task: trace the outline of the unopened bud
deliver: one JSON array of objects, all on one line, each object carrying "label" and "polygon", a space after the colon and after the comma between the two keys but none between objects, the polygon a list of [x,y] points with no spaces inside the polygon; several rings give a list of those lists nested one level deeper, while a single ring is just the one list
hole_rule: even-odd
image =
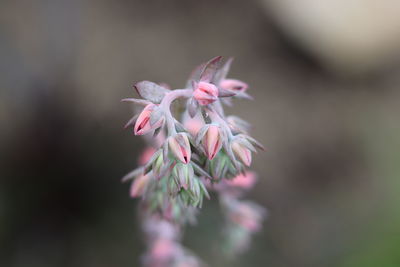
[{"label": "unopened bud", "polygon": [[210,125],[207,130],[206,134],[203,138],[203,146],[208,158],[211,160],[214,158],[221,148],[222,144],[221,138],[220,129],[218,126],[214,125]]},{"label": "unopened bud", "polygon": [[218,88],[213,84],[206,82],[199,82],[193,94],[193,97],[198,101],[200,105],[207,105],[211,103],[212,103],[218,99]]},{"label": "unopened bud", "polygon": [[137,135],[143,135],[149,133],[149,132],[158,128],[161,127],[164,121],[164,119],[161,115],[153,124],[151,121],[151,116],[157,106],[158,105],[152,104],[148,104],[143,110],[138,117],[134,127],[134,134]]},{"label": "unopened bud", "polygon": [[232,149],[235,154],[246,166],[250,166],[251,164],[252,157],[251,156],[251,151],[245,146],[239,142],[237,141],[233,141],[232,145]]},{"label": "unopened bud", "polygon": [[185,164],[189,163],[190,162],[191,154],[190,144],[188,138],[186,134],[179,133],[174,136],[168,139],[170,149],[177,159],[178,159]]}]

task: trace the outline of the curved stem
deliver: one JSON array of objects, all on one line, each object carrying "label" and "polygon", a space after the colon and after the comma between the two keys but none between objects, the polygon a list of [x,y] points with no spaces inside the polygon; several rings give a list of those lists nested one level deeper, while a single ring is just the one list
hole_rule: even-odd
[{"label": "curved stem", "polygon": [[176,134],[174,119],[171,113],[170,106],[173,101],[181,97],[183,97],[187,98],[191,96],[193,91],[190,89],[177,89],[171,91],[166,94],[160,104],[160,105],[164,110],[167,127],[169,137],[170,136]]}]

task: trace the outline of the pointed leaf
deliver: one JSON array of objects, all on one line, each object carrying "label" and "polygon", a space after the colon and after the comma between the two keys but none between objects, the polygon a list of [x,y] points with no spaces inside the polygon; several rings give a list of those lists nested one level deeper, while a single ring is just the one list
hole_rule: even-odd
[{"label": "pointed leaf", "polygon": [[194,88],[193,85],[193,81],[198,81],[200,80],[200,76],[204,68],[206,63],[202,63],[204,64],[201,64],[194,69],[190,75],[186,85],[187,88]]},{"label": "pointed leaf", "polygon": [[250,100],[254,100],[254,98],[250,95],[245,92],[238,92],[240,93],[236,94],[237,99],[238,98]]},{"label": "pointed leaf", "polygon": [[233,91],[225,89],[220,87],[218,90],[219,90],[218,97],[231,97],[236,95],[237,94]]},{"label": "pointed leaf", "polygon": [[191,163],[194,169],[195,172],[196,170],[197,174],[200,174],[198,175],[206,177],[210,179],[211,179],[211,175],[209,174],[198,165],[195,163],[193,162]]},{"label": "pointed leaf", "polygon": [[139,168],[133,170],[124,176],[123,177],[121,180],[123,182],[125,182],[131,179],[132,179],[140,174],[144,173],[143,172],[143,167],[139,167]]},{"label": "pointed leaf", "polygon": [[193,118],[196,114],[198,110],[199,105],[197,101],[196,101],[193,97],[188,100],[188,112],[191,118]]},{"label": "pointed leaf", "polygon": [[219,64],[222,58],[222,56],[218,56],[214,58],[207,62],[200,76],[200,80],[203,81],[209,82],[213,80],[214,76],[216,73],[219,66]]},{"label": "pointed leaf", "polygon": [[136,123],[136,121],[139,115],[138,114],[134,116],[125,124],[124,129],[125,127],[125,129],[132,126]]},{"label": "pointed leaf", "polygon": [[245,138],[255,146],[260,149],[264,151],[265,149],[265,147],[259,142],[255,139],[247,135],[243,135]]},{"label": "pointed leaf", "polygon": [[152,168],[152,165],[153,163],[158,157],[162,152],[162,149],[160,149],[158,150],[154,153],[150,159],[146,164],[144,168],[144,174],[148,173]]},{"label": "pointed leaf", "polygon": [[178,133],[181,132],[187,132],[187,130],[183,125],[183,124],[176,120],[174,120],[175,126],[175,128]]},{"label": "pointed leaf", "polygon": [[225,63],[217,72],[213,80],[214,83],[218,85],[222,80],[226,78],[229,71],[232,63],[233,61],[233,57],[230,57]]},{"label": "pointed leaf", "polygon": [[234,139],[239,143],[247,148],[251,151],[256,153],[258,151],[255,148],[247,139],[243,138],[236,138],[238,139]]},{"label": "pointed leaf", "polygon": [[207,124],[201,128],[197,134],[195,141],[195,145],[198,146],[199,146],[200,143],[207,131],[210,125],[208,124]]},{"label": "pointed leaf", "polygon": [[148,81],[142,81],[135,84],[134,87],[137,91],[138,93],[141,97],[154,103],[160,103],[166,93],[167,93],[171,91],[155,83]]},{"label": "pointed leaf", "polygon": [[160,126],[160,127],[154,130],[153,137],[154,138],[158,136],[163,128],[163,125]]},{"label": "pointed leaf", "polygon": [[152,102],[143,99],[127,98],[123,99],[122,98],[121,102],[132,102],[136,104],[143,105],[145,106],[151,103]]},{"label": "pointed leaf", "polygon": [[199,180],[199,184],[201,188],[201,189],[205,195],[207,199],[210,199],[210,196],[204,184],[200,181]]}]

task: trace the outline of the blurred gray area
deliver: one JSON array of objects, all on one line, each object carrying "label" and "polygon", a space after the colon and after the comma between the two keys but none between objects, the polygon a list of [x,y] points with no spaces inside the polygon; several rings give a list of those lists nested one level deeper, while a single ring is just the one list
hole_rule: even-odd
[{"label": "blurred gray area", "polygon": [[254,126],[253,135],[265,145],[267,150],[254,156],[254,168],[259,174],[259,184],[248,197],[256,200],[269,209],[269,217],[249,252],[231,262],[216,253],[222,222],[215,199],[207,202],[196,227],[189,227],[185,243],[212,266],[400,266],[400,223],[399,192],[400,130],[399,55],[400,47],[398,5],[397,1],[306,1],[172,0],[168,1],[88,0],[19,1],[3,0],[0,5],[0,266],[14,267],[27,266],[137,266],[144,248],[135,210],[138,202],[128,198],[128,185],[120,183],[120,177],[136,166],[136,157],[143,147],[142,140],[123,128],[133,109],[118,100],[133,95],[132,84],[143,79],[168,83],[174,88],[181,88],[192,68],[216,55],[236,57],[230,76],[249,82],[254,101],[236,101],[234,107],[227,110],[251,122]]}]

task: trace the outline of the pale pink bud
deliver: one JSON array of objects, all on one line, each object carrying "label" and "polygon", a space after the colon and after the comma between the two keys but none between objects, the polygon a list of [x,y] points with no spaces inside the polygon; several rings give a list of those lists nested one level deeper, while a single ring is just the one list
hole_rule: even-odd
[{"label": "pale pink bud", "polygon": [[188,132],[194,136],[196,136],[200,129],[204,126],[204,122],[200,119],[197,117],[193,117],[195,118],[187,118],[184,123],[184,127],[186,128]]},{"label": "pale pink bud", "polygon": [[244,173],[246,174],[240,174],[230,180],[226,180],[226,183],[230,186],[246,189],[248,189],[252,188],[256,181],[256,177],[254,173],[248,171]]},{"label": "pale pink bud", "polygon": [[206,133],[203,139],[203,145],[208,158],[211,160],[214,158],[221,148],[222,144],[220,132],[220,128],[218,126],[214,125],[210,125],[208,128]]},{"label": "pale pink bud", "polygon": [[231,215],[231,220],[236,223],[240,225],[247,230],[251,232],[256,232],[260,230],[261,229],[261,225],[264,214],[259,210],[245,203],[242,203],[237,206],[235,210]]},{"label": "pale pink bud", "polygon": [[154,259],[159,260],[165,260],[171,257],[175,254],[176,245],[172,240],[166,239],[159,239],[155,241],[151,250],[151,254]]},{"label": "pale pink bud", "polygon": [[245,92],[248,88],[248,84],[245,83],[239,80],[233,79],[225,79],[221,81],[220,86],[221,88],[237,92]]},{"label": "pale pink bud", "polygon": [[155,122],[152,126],[150,122],[150,117],[153,111],[156,106],[155,104],[148,104],[143,110],[138,117],[134,127],[134,134],[137,135],[143,135],[149,133],[149,132],[158,128],[163,124],[163,117],[160,117],[157,122]]},{"label": "pale pink bud", "polygon": [[132,183],[130,189],[130,196],[133,198],[142,196],[150,180],[150,176],[148,175],[139,175]]},{"label": "pale pink bud", "polygon": [[183,134],[178,134],[173,137],[169,138],[169,146],[176,158],[178,159],[186,165],[189,161],[190,163],[191,153],[190,144],[187,135]]},{"label": "pale pink bud", "polygon": [[251,151],[246,147],[242,144],[236,141],[233,141],[232,145],[232,149],[235,154],[246,166],[250,166],[252,158],[251,155]]},{"label": "pale pink bud", "polygon": [[147,147],[141,154],[138,160],[139,165],[145,165],[150,159],[156,151],[157,150],[152,147]]},{"label": "pale pink bud", "polygon": [[212,103],[218,99],[218,88],[213,84],[206,82],[199,82],[193,94],[193,97],[197,100],[200,105],[207,105],[211,103]]}]

